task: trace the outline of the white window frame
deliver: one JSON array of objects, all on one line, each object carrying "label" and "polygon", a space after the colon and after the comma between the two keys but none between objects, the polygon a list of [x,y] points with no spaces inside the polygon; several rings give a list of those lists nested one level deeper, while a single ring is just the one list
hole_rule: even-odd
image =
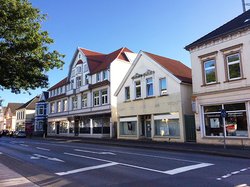
[{"label": "white window frame", "polygon": [[[167,89],[168,91],[167,86],[167,80],[164,76],[164,78],[160,78],[159,81],[159,85],[160,95],[166,95],[167,93]],[[162,83],[163,80],[165,80],[166,86],[166,88],[163,88]]]},{"label": "white window frame", "polygon": [[[101,103],[102,103],[102,105],[108,104],[108,90],[107,89],[105,89],[101,91]],[[105,94],[104,92],[106,92]],[[104,93],[104,94],[103,93]]]},{"label": "white window frame", "polygon": [[128,87],[125,87],[125,100],[130,100],[130,86],[126,86]]},{"label": "white window frame", "polygon": [[[136,80],[135,83],[135,99],[138,99],[142,97],[142,93],[141,84],[141,80]],[[138,98],[137,95],[137,88],[140,88],[140,95]],[[138,81],[139,83],[137,86]]]},{"label": "white window frame", "polygon": [[80,88],[82,85],[82,77],[81,76],[77,76],[76,79],[76,88]]},{"label": "white window frame", "polygon": [[75,97],[72,97],[72,110],[77,110],[78,108],[77,104],[78,105],[77,99],[78,101],[78,97],[77,96],[73,96]]},{"label": "white window frame", "polygon": [[103,74],[103,80],[108,80],[108,71],[106,70],[104,70],[102,74]]},{"label": "white window frame", "polygon": [[82,102],[82,108],[86,108],[88,105],[87,101],[88,103],[88,94],[87,93],[83,93],[81,96],[81,102],[82,100],[81,104]]},{"label": "white window frame", "polygon": [[61,101],[57,101],[57,112],[61,112]]},{"label": "white window frame", "polygon": [[55,103],[53,102],[51,103],[50,104],[50,113],[55,113]]},{"label": "white window frame", "polygon": [[[153,96],[154,94],[154,89],[153,78],[152,77],[148,77],[147,79],[146,77],[146,96],[149,97]],[[151,87],[152,85],[153,92],[151,96],[150,94],[149,96],[148,87]],[[149,81],[151,82],[148,82]]]},{"label": "white window frame", "polygon": [[99,71],[97,74],[96,72],[96,82],[100,82],[101,80],[101,75]]},{"label": "white window frame", "polygon": [[[216,71],[216,60],[214,59],[209,59],[204,61],[203,60],[204,75],[205,84],[212,84],[217,82]],[[215,81],[209,82],[207,82],[207,76],[206,71],[211,70],[213,70],[214,68],[215,76]],[[207,67],[206,69],[205,64],[210,62],[213,61],[214,62],[214,66],[212,67]]]},{"label": "white window frame", "polygon": [[[226,55],[226,59],[227,67],[228,80],[234,80],[241,79],[242,77],[241,62],[241,57],[239,52],[234,52],[236,53]],[[240,73],[240,77],[232,78],[230,78],[229,66],[231,65],[235,65],[233,64],[239,64]],[[233,55],[238,55],[239,59],[239,60],[231,62],[228,62],[228,58],[232,56],[235,56]]]},{"label": "white window frame", "polygon": [[68,101],[69,100],[65,99],[63,101],[63,111],[67,111],[68,109]]},{"label": "white window frame", "polygon": [[[99,106],[100,104],[100,95],[99,91],[95,91],[94,93],[93,91],[93,105],[95,106]],[[99,94],[97,95],[94,94]]]}]

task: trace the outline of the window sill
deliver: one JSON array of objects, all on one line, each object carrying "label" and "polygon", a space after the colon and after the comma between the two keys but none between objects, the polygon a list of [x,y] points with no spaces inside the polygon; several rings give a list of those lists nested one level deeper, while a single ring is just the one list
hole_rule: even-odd
[{"label": "window sill", "polygon": [[129,100],[125,100],[124,103],[126,103],[131,102],[130,98]]},{"label": "window sill", "polygon": [[214,82],[216,83],[206,84],[201,85],[201,87],[205,87],[215,85],[220,84],[220,82]]},{"label": "window sill", "polygon": [[156,98],[156,96],[149,96],[145,98],[143,99],[149,99]]},{"label": "window sill", "polygon": [[144,100],[142,99],[144,98],[138,98],[134,99],[134,101]]},{"label": "window sill", "polygon": [[170,94],[163,94],[161,95],[157,96],[159,97],[170,96],[168,95]]},{"label": "window sill", "polygon": [[240,79],[228,80],[224,81],[224,83],[235,82],[235,81],[239,81],[247,79],[248,78],[238,78]]}]

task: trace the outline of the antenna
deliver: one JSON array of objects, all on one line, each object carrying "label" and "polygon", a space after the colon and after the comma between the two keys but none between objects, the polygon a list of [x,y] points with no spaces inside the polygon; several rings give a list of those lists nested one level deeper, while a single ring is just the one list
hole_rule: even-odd
[{"label": "antenna", "polygon": [[245,0],[242,0],[243,13],[244,12],[246,11],[246,6],[245,8],[246,5]]}]

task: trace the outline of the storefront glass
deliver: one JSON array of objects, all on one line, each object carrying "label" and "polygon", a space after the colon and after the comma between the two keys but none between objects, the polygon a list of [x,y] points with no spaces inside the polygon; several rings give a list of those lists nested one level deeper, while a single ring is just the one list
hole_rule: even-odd
[{"label": "storefront glass", "polygon": [[154,120],[155,128],[155,134],[156,136],[173,137],[179,137],[180,135],[180,128],[179,119],[164,119],[160,120]]},{"label": "storefront glass", "polygon": [[68,133],[68,126],[67,122],[60,122],[59,127],[59,133]]},{"label": "storefront glass", "polygon": [[110,132],[110,118],[96,118],[94,119],[93,120],[93,133],[96,134],[109,134]]},{"label": "storefront glass", "polygon": [[90,134],[90,120],[88,119],[84,119],[80,121],[79,122],[79,126],[80,132],[79,130],[80,134]]},{"label": "storefront glass", "polygon": [[55,122],[49,122],[48,129],[48,133],[56,133],[56,127]]},{"label": "storefront glass", "polygon": [[136,129],[137,125],[137,122],[135,121],[129,121],[127,122],[120,122],[120,135],[137,135],[137,127]]},{"label": "storefront glass", "polygon": [[[248,137],[247,119],[245,103],[235,103],[233,104],[226,104],[211,106],[204,106],[203,108],[204,112],[203,119],[204,117],[205,131],[205,135],[208,136],[224,136],[224,132],[225,132],[225,136],[232,137]],[[221,116],[221,109],[224,109],[227,113],[226,117],[225,118],[225,122],[224,122],[222,117]]]}]

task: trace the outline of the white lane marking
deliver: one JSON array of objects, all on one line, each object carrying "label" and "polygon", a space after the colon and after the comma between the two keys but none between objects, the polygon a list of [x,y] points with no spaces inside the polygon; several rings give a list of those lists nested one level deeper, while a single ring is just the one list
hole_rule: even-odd
[{"label": "white lane marking", "polygon": [[225,179],[234,175],[236,175],[240,173],[245,171],[250,170],[250,167],[246,167],[248,168],[239,169],[241,170],[235,171],[230,173],[220,177],[221,178],[217,178],[217,180],[220,180]]},{"label": "white lane marking", "polygon": [[50,151],[50,149],[40,147],[36,147],[36,149],[47,151]]},{"label": "white lane marking", "polygon": [[115,162],[113,162],[105,164],[94,166],[82,168],[77,169],[64,172],[62,172],[54,173],[60,176],[72,174],[86,171],[98,169],[112,166],[119,164]]},{"label": "white lane marking", "polygon": [[163,172],[170,175],[173,175],[185,172],[192,170],[201,168],[211,166],[215,164],[206,163],[202,163],[200,164],[192,165],[178,168],[171,170],[170,170]]},{"label": "white lane marking", "polygon": [[26,144],[19,144],[24,147],[28,147],[28,145]]},{"label": "white lane marking", "polygon": [[[206,163],[203,163],[189,166],[178,168],[173,170],[163,171],[150,168],[143,167],[135,165],[127,164],[125,163],[115,162],[116,163],[120,165],[121,165],[134,168],[150,171],[159,173],[173,175],[187,171],[201,168],[210,166],[215,164]],[[86,156],[82,155],[75,154],[64,152],[64,154],[77,157],[85,158],[95,160],[102,161],[106,162],[113,163],[113,161],[109,160],[101,159],[93,157]]]},{"label": "white lane marking", "polygon": [[38,159],[42,158],[47,159],[52,161],[63,162],[65,161],[62,160],[57,158],[53,158],[38,154],[32,154],[35,156],[31,156],[30,159]]},{"label": "white lane marking", "polygon": [[73,150],[75,151],[89,153],[97,154],[102,155],[108,155],[106,154],[113,155],[117,155],[115,153],[109,152],[96,152],[87,150],[75,149]]}]

